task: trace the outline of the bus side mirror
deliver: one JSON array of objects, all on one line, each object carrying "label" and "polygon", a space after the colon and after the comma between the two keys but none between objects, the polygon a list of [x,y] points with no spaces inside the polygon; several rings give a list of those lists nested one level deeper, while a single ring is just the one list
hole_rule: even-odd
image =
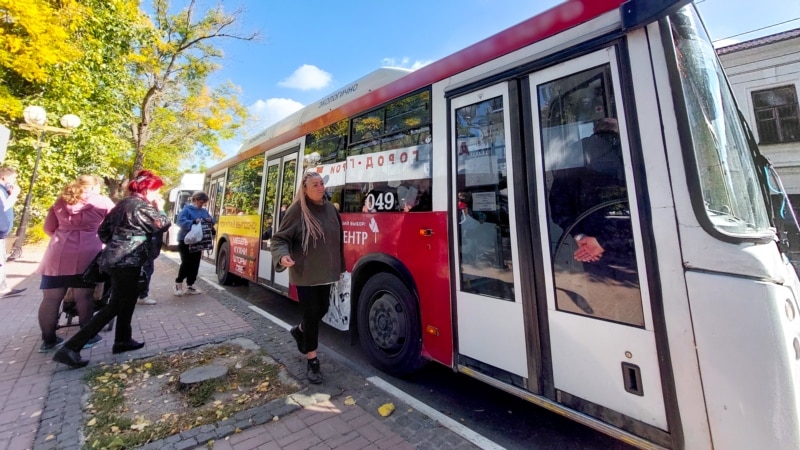
[{"label": "bus side mirror", "polygon": [[169,193],[169,201],[173,203],[175,203],[176,199],[177,199],[177,194],[178,194],[177,190],[171,190]]}]

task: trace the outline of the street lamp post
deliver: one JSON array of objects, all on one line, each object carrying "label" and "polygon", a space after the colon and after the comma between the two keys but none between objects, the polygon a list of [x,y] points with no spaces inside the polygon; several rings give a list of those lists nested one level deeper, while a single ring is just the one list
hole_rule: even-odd
[{"label": "street lamp post", "polygon": [[67,114],[62,117],[60,121],[63,128],[55,127],[46,125],[46,112],[43,107],[35,106],[29,106],[24,109],[23,114],[25,123],[18,125],[21,129],[29,131],[36,135],[36,157],[20,220],[19,226],[17,230],[17,238],[13,246],[11,254],[8,256],[8,260],[13,260],[19,258],[22,254],[22,247],[26,234],[29,217],[29,212],[33,189],[37,175],[42,149],[46,147],[45,137],[48,133],[52,135],[66,135],[71,134],[73,129],[77,128],[81,122],[77,116],[72,114]]},{"label": "street lamp post", "polygon": [[303,159],[304,159],[304,165],[309,168],[309,169],[314,167],[318,164],[321,159],[321,155],[317,152],[312,152],[312,153],[305,155]]}]

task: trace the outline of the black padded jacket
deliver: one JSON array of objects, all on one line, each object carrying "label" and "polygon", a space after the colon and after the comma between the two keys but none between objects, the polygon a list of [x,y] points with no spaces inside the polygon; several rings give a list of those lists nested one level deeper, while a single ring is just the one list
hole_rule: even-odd
[{"label": "black padded jacket", "polygon": [[162,233],[167,230],[171,223],[169,219],[143,198],[136,195],[131,195],[122,200],[110,211],[101,224],[98,230],[98,236],[106,245],[101,253],[98,263],[102,270],[123,267],[139,267],[143,265],[150,259],[152,251],[150,243],[153,236]]}]

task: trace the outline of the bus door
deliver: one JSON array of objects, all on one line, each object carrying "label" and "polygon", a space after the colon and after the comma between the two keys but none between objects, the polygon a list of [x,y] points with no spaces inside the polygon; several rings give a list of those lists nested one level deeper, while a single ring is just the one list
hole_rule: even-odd
[{"label": "bus door", "polygon": [[491,377],[506,380],[519,387],[526,387],[529,373],[525,328],[526,316],[521,298],[519,260],[517,247],[516,210],[514,202],[514,175],[512,167],[509,91],[507,84],[498,85],[453,98],[450,104],[453,190],[451,205],[454,234],[455,275],[458,363],[460,370],[473,370]]},{"label": "bus door", "polygon": [[537,215],[541,247],[533,251],[541,254],[544,286],[537,286],[537,294],[546,296],[546,326],[540,338],[550,355],[553,400],[611,423],[623,424],[637,434],[655,434],[667,429],[664,401],[642,246],[642,237],[635,192],[625,113],[622,101],[616,47],[611,47],[529,75],[532,117],[533,142],[528,151],[534,163],[528,173],[535,184],[532,213]]},{"label": "bus door", "polygon": [[[207,209],[212,216],[215,224],[218,223],[221,212],[225,174],[224,170],[222,173],[214,174],[211,178],[207,187],[206,187],[209,198]],[[214,260],[216,255],[216,242],[212,252],[211,259]]]},{"label": "bus door", "polygon": [[292,150],[277,155],[269,156],[266,161],[266,181],[265,194],[263,198],[261,228],[261,239],[258,272],[258,278],[259,282],[288,293],[289,287],[288,271],[276,272],[272,265],[272,258],[270,250],[270,243],[272,234],[279,229],[284,210],[291,204],[294,195],[297,178],[297,169],[299,149],[294,147]]}]

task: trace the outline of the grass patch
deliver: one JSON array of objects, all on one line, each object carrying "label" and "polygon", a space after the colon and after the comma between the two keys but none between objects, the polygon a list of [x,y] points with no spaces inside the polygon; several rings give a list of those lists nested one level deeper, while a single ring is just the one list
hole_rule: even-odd
[{"label": "grass patch", "polygon": [[[264,356],[262,351],[247,350],[233,343],[203,347],[189,351],[96,368],[87,373],[83,380],[91,390],[89,402],[85,407],[89,414],[84,427],[85,442],[84,449],[121,449],[137,447],[195,427],[227,419],[234,413],[264,404],[276,398],[284,397],[298,390],[297,385],[280,383],[279,374],[283,367]],[[224,379],[210,380],[182,389],[179,380],[181,372],[208,364],[226,365],[228,373]]]}]

